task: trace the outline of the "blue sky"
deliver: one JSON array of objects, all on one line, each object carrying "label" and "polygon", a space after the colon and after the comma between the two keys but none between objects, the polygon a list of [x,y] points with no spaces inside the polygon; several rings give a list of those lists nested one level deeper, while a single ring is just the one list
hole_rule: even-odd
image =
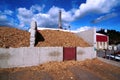
[{"label": "blue sky", "polygon": [[0,26],[7,26],[16,27],[20,29],[28,30],[30,28],[30,24],[32,20],[35,20],[37,23],[38,27],[57,28],[58,26],[58,13],[60,9],[62,12],[62,25],[64,28],[68,28],[68,26],[71,26],[71,30],[75,30],[79,31],[88,29],[94,27],[95,27],[98,29],[104,28],[105,29],[111,29],[115,30],[120,31],[120,0],[1,0],[0,5]]}]

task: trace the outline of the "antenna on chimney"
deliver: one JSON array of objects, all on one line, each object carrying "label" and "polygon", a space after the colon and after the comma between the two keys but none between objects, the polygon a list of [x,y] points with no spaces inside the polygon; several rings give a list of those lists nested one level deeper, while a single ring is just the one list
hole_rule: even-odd
[{"label": "antenna on chimney", "polygon": [[60,9],[59,12],[59,16],[58,27],[60,29],[62,29],[62,18],[61,20],[62,13]]}]

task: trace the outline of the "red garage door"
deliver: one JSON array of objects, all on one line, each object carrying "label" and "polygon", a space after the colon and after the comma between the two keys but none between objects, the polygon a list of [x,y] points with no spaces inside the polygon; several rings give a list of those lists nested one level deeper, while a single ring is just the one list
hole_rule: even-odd
[{"label": "red garage door", "polygon": [[63,60],[76,60],[76,47],[64,47],[63,50]]}]

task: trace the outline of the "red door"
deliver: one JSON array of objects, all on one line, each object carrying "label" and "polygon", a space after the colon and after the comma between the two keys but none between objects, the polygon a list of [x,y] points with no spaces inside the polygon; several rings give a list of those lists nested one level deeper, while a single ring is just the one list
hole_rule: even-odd
[{"label": "red door", "polygon": [[76,47],[64,47],[63,50],[63,60],[76,60]]}]

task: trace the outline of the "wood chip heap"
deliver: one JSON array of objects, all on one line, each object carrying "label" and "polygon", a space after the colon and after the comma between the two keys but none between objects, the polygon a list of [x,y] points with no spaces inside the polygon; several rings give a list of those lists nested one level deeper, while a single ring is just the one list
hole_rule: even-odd
[{"label": "wood chip heap", "polygon": [[57,46],[72,47],[77,47],[75,46],[86,47],[90,45],[86,42],[84,40],[73,33],[67,32],[56,30],[42,30],[38,32],[41,33],[42,37],[43,35],[44,40],[39,42],[38,42],[37,46]]},{"label": "wood chip heap", "polygon": [[[119,80],[120,78],[120,68],[103,62],[97,59],[95,59],[93,60],[77,61],[72,61],[56,62],[51,62],[42,64],[38,66],[28,67],[21,67],[11,68],[5,69],[7,68],[1,69],[0,70],[0,77],[1,77],[0,79],[5,80]],[[5,78],[8,77],[8,79]]]},{"label": "wood chip heap", "polygon": [[0,27],[0,47],[6,48],[13,47],[26,47],[24,46],[28,47],[29,45],[29,43],[30,33],[26,31],[21,30],[14,28],[4,27]]},{"label": "wood chip heap", "polygon": [[[36,47],[52,47],[50,46],[54,47],[57,46],[72,47],[77,47],[75,46],[84,47],[88,47],[89,45],[88,43],[84,41],[84,40],[73,33],[69,32],[67,32],[56,30],[40,30],[42,31],[37,31]],[[14,28],[4,27],[0,27],[0,47],[5,47],[3,48],[8,47],[29,47],[30,45],[30,33],[26,31],[21,30]]]}]

